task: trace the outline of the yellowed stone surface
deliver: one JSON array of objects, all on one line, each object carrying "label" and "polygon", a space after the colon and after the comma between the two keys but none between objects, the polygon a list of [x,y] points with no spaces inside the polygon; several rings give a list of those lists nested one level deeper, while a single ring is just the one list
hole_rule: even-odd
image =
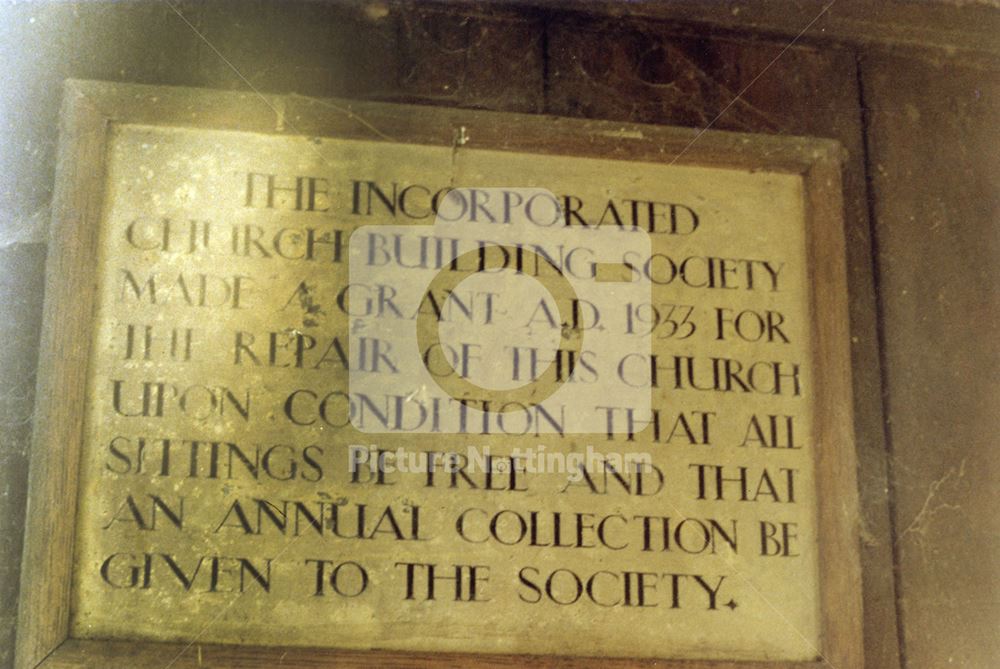
[{"label": "yellowed stone surface", "polygon": [[[73,620],[74,636],[332,647],[729,659],[811,659],[818,655],[820,623],[811,405],[813,393],[802,178],[792,175],[478,150],[400,144],[127,126],[114,130],[98,262],[101,269],[82,463]],[[655,258],[633,283],[650,297],[645,306],[612,296],[601,308],[603,331],[589,333],[560,322],[571,310],[565,293],[548,320],[540,284],[524,287],[512,270],[477,274],[452,286],[478,320],[480,386],[512,388],[510,348],[530,321],[537,341],[592,352],[571,382],[581,389],[551,406],[551,421],[533,409],[483,417],[425,380],[389,380],[381,395],[372,390],[373,341],[415,339],[415,321],[403,307],[399,319],[383,300],[383,318],[357,317],[346,311],[379,304],[376,285],[425,282],[425,274],[387,265],[356,274],[374,226],[433,227],[430,194],[447,188],[544,189],[571,203],[594,231],[589,247],[641,271],[648,260],[630,246],[640,235]],[[352,481],[350,446],[389,450],[382,485],[366,463]],[[463,312],[453,303],[441,326],[441,342],[457,347],[466,340]],[[454,475],[445,468],[450,454],[472,459],[488,450],[498,470],[489,477],[473,465]],[[635,410],[635,436],[628,438],[627,412],[637,387],[645,391],[660,424],[644,428],[649,410]],[[572,237],[559,223],[529,233],[555,247]],[[436,398],[440,421],[409,430]],[[565,456],[590,453],[592,468],[584,478]],[[597,415],[605,429],[579,431],[573,417]],[[368,215],[368,182],[377,182],[397,213],[374,194]],[[432,473],[406,455],[435,452]],[[630,470],[614,459],[628,454],[649,460]],[[657,388],[648,388],[651,353],[659,364]],[[653,311],[661,322],[636,349]],[[393,361],[402,343],[379,361],[383,373]]]}]

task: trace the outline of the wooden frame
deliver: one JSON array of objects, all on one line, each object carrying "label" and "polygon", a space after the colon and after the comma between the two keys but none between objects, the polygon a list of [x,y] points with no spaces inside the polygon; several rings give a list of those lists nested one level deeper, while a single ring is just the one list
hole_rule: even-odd
[{"label": "wooden frame", "polygon": [[[653,666],[698,669],[814,669],[825,666],[850,669],[862,666],[860,569],[858,555],[858,516],[852,412],[840,145],[830,140],[763,136],[536,116],[217,91],[92,82],[68,81],[65,93],[47,276],[18,629],[16,666],[20,669],[86,667],[271,667],[467,665],[480,666],[596,667]],[[92,322],[94,317],[97,235],[101,212],[108,133],[116,122],[280,134],[351,137],[450,146],[469,137],[481,148],[654,161],[673,160],[677,164],[766,170],[804,175],[807,208],[807,239],[814,348],[814,413],[823,658],[813,662],[755,662],[560,658],[548,656],[449,654],[235,646],[70,639],[69,634],[75,517],[63,513],[60,500],[76,500]]]}]

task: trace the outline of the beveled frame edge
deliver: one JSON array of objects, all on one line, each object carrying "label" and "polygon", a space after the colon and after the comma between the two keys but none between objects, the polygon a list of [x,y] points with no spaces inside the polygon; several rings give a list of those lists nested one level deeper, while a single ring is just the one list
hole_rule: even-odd
[{"label": "beveled frame edge", "polygon": [[[96,667],[131,669],[144,666],[202,667],[206,652],[214,668],[253,669],[280,665],[292,668],[383,666],[408,667],[436,665],[568,667],[658,666],[691,669],[850,669],[863,666],[858,498],[851,395],[846,262],[841,176],[842,148],[833,140],[748,134],[546,116],[315,98],[296,95],[272,96],[217,90],[67,80],[60,120],[60,137],[47,264],[43,328],[40,351],[16,648],[16,669]],[[72,639],[69,634],[76,517],[60,513],[60,500],[76,502],[90,344],[96,295],[96,249],[104,186],[104,166],[109,130],[116,123],[252,132],[291,136],[327,136],[475,148],[585,156],[636,161],[795,173],[804,178],[814,364],[815,446],[820,570],[822,657],[809,662],[634,659],[260,647]]]}]

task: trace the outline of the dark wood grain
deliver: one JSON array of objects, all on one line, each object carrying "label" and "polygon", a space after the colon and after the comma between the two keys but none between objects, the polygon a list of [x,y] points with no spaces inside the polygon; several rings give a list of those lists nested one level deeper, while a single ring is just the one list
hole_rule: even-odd
[{"label": "dark wood grain", "polygon": [[498,5],[470,5],[454,7],[421,2],[407,2],[396,7],[399,26],[399,77],[394,99],[431,104],[442,104],[501,111],[538,112],[543,107],[544,71],[544,24],[537,12],[510,10]]},{"label": "dark wood grain", "polygon": [[673,0],[666,2],[651,0],[625,3],[612,0],[513,0],[518,5],[532,7],[541,4],[549,8],[581,10],[593,15],[616,19],[671,20],[697,26],[700,33],[718,35],[726,32],[758,35],[785,44],[793,40],[825,48],[847,45],[857,48],[873,45],[916,46],[945,50],[952,53],[1000,55],[1000,16],[989,1],[941,0],[910,2],[903,0],[841,0],[831,1],[787,0],[739,0],[732,2],[708,2],[704,0]]},{"label": "dark wood grain", "polygon": [[995,633],[1000,607],[996,592],[996,569],[1000,548],[997,435],[1000,431],[1000,355],[996,344],[1000,337],[1000,235],[997,224],[1000,206],[996,177],[1000,172],[1000,139],[996,127],[1000,108],[1000,65],[978,66],[949,56],[926,60],[907,54],[877,54],[866,59],[864,85],[870,118],[871,174],[873,180],[886,378],[887,428],[891,445],[902,640],[909,667],[993,667],[1000,656],[1000,637]]}]

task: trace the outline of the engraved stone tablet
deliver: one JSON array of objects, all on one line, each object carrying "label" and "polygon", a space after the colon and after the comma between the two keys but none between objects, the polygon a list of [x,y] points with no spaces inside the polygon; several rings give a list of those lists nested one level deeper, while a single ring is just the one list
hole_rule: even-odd
[{"label": "engraved stone tablet", "polygon": [[[839,231],[817,210],[816,176],[803,167],[727,164],[710,132],[705,151],[671,162],[684,142],[672,137],[660,158],[655,136],[597,124],[568,130],[554,121],[523,121],[539,142],[508,142],[503,132],[456,126],[452,143],[406,134],[408,112],[373,106],[380,113],[326,134],[305,115],[286,117],[314,129],[220,129],[218,124],[113,123],[103,145],[101,208],[94,220],[93,295],[82,419],[69,630],[71,638],[340,649],[804,662],[829,655],[830,597],[844,589],[826,570],[854,569],[848,524],[853,492],[852,448],[841,353],[842,260],[823,260],[819,239],[839,240]],[[794,150],[799,165],[822,158]]]}]

